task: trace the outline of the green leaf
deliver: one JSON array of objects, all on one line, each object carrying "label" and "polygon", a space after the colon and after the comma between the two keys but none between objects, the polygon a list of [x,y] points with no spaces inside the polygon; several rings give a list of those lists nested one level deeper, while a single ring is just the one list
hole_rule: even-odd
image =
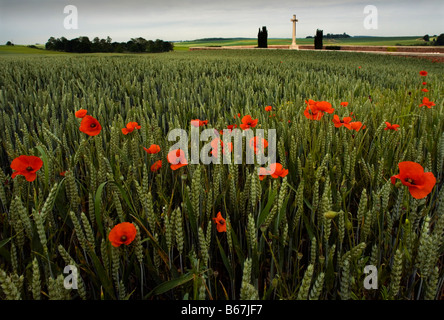
[{"label": "green leaf", "polygon": [[112,297],[114,297],[113,285],[106,273],[106,272],[102,264],[94,252],[89,252],[89,254],[91,258],[96,272],[94,273],[98,275],[101,284],[107,293]]},{"label": "green leaf", "polygon": [[260,227],[266,219],[269,213],[274,202],[274,200],[277,194],[278,190],[274,190],[273,192],[269,194],[268,199],[267,205],[264,208],[259,215],[257,220],[257,224],[256,227],[259,228],[261,228]]},{"label": "green leaf", "polygon": [[107,182],[103,182],[98,188],[95,195],[94,204],[96,221],[99,228],[99,231],[101,231],[102,235],[105,236],[105,231],[103,227],[102,221],[101,208],[101,198],[103,190],[103,189],[108,182],[106,181]]},{"label": "green leaf", "polygon": [[232,278],[233,280],[233,271],[232,266],[229,262],[226,255],[224,250],[221,245],[219,239],[216,237],[217,242],[220,252],[223,262],[229,274],[231,280]]},{"label": "green leaf", "polygon": [[163,283],[154,288],[152,291],[145,296],[145,299],[153,295],[157,295],[162,294],[188,282],[194,278],[194,274],[190,273],[187,273],[176,279],[171,280]]},{"label": "green leaf", "polygon": [[0,248],[1,248],[9,242],[12,238],[13,237],[10,237],[1,241],[0,242]]}]

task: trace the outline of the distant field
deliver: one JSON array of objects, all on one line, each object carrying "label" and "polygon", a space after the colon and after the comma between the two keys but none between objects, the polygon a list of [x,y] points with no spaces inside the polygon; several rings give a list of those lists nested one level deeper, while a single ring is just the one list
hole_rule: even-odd
[{"label": "distant field", "polygon": [[52,51],[42,49],[30,48],[26,46],[22,45],[16,45],[12,46],[0,45],[0,55],[5,55],[24,54],[28,55],[43,54],[67,54],[62,52]]},{"label": "distant field", "polygon": [[[339,39],[324,40],[324,45],[368,45],[381,46],[410,45],[424,45],[425,42],[420,37],[411,36],[413,37],[366,37]],[[176,42],[174,45],[175,50],[188,50],[189,47],[204,46],[234,46],[257,45],[257,39],[229,39],[213,40],[211,41],[203,39],[203,40]],[[268,39],[268,45],[282,45],[291,44],[291,38],[286,39]],[[314,39],[301,38],[296,40],[297,44],[306,45],[314,44]]]}]

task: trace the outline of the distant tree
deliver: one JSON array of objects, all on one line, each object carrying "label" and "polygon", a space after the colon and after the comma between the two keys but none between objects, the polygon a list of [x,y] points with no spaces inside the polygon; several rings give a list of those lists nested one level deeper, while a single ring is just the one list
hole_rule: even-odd
[{"label": "distant tree", "polygon": [[99,37],[95,37],[92,42],[91,48],[92,52],[101,52],[100,40]]},{"label": "distant tree", "polygon": [[130,41],[121,43],[117,42],[112,42],[112,38],[108,37],[105,39],[100,39],[96,36],[91,43],[88,37],[82,36],[81,37],[69,40],[63,37],[59,39],[57,38],[51,37],[45,45],[46,50],[55,50],[60,51],[81,53],[98,52],[132,52],[136,53],[145,52],[165,52],[173,50],[174,46],[172,42],[168,42],[158,39],[155,42],[151,40],[147,40],[141,37],[131,39]]},{"label": "distant tree", "polygon": [[56,40],[54,37],[50,37],[46,43],[45,45],[45,49],[48,50],[54,50],[55,46]]},{"label": "distant tree", "polygon": [[6,45],[9,46],[14,46],[14,45],[11,41],[7,41]]},{"label": "distant tree", "polygon": [[87,53],[92,52],[91,48],[92,44],[88,37],[84,36],[80,36],[82,37],[79,37],[79,47],[77,52],[82,53]]},{"label": "distant tree", "polygon": [[434,42],[435,47],[436,46],[440,46],[444,45],[444,33],[443,33],[439,35]]},{"label": "distant tree", "polygon": [[321,30],[317,29],[316,34],[314,39],[314,43],[315,49],[323,49],[323,30]]},{"label": "distant tree", "polygon": [[428,34],[426,34],[423,38],[424,41],[429,42],[430,40],[430,38]]},{"label": "distant tree", "polygon": [[343,34],[332,34],[328,33],[328,34],[324,36],[324,38],[329,39],[335,39],[344,38],[348,38],[352,37],[344,32]]}]

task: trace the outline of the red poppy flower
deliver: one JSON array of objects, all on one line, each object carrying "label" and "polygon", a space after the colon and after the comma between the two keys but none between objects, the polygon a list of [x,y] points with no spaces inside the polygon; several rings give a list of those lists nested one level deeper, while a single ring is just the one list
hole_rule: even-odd
[{"label": "red poppy flower", "polygon": [[144,150],[149,154],[155,154],[159,152],[161,151],[159,150],[161,150],[159,145],[153,144],[148,148],[143,147]]},{"label": "red poppy flower", "polygon": [[81,121],[79,130],[84,133],[90,136],[95,136],[99,134],[102,128],[98,120],[91,116],[87,115],[86,115]]},{"label": "red poppy flower", "polygon": [[361,123],[363,122],[358,121],[356,122],[351,122],[350,125],[351,126],[351,130],[360,131],[361,129],[365,129],[367,127]]},{"label": "red poppy flower", "polygon": [[341,102],[340,105],[344,107],[347,107],[348,106],[348,102]]},{"label": "red poppy flower", "polygon": [[12,161],[10,166],[14,171],[11,176],[14,179],[18,175],[23,175],[27,181],[31,182],[36,179],[36,172],[43,166],[43,162],[39,157],[35,156],[21,155]]},{"label": "red poppy flower", "polygon": [[349,129],[351,129],[351,127],[350,123],[352,120],[352,118],[350,117],[344,117],[341,121],[338,115],[334,115],[333,120],[332,120],[336,128],[339,128],[343,126]]},{"label": "red poppy flower", "polygon": [[261,167],[260,169],[259,167],[259,179],[262,181],[268,174],[268,170],[267,172],[266,168]]},{"label": "red poppy flower", "polygon": [[386,128],[383,130],[393,130],[398,131],[398,127],[399,127],[401,126],[397,124],[393,124],[393,125],[388,122],[384,122],[386,123]]},{"label": "red poppy flower", "polygon": [[418,73],[422,76],[427,76],[428,72],[427,74],[427,71],[423,71],[425,70],[421,71]]},{"label": "red poppy flower", "polygon": [[86,116],[87,112],[87,110],[83,109],[81,109],[75,112],[75,116],[78,118],[84,118]]},{"label": "red poppy flower", "polygon": [[218,212],[216,218],[212,218],[215,223],[216,223],[216,227],[218,232],[227,232],[226,224],[226,220],[222,217],[221,212]]},{"label": "red poppy flower", "polygon": [[426,97],[424,97],[422,101],[422,104],[419,105],[419,107],[426,106],[429,108],[432,108],[430,107],[435,106],[435,103],[432,101],[428,101],[430,100]]},{"label": "red poppy flower", "polygon": [[228,124],[227,129],[232,130],[235,128],[237,128],[237,124],[232,124],[234,125],[229,125]]},{"label": "red poppy flower", "polygon": [[268,112],[272,110],[272,106],[266,106],[265,108],[265,112],[266,111]]},{"label": "red poppy flower", "polygon": [[185,156],[185,152],[184,151],[180,149],[176,149],[169,152],[167,158],[168,162],[172,165],[170,166],[172,170],[176,170],[188,164]]},{"label": "red poppy flower", "polygon": [[410,194],[416,199],[421,199],[426,197],[432,190],[436,183],[436,179],[431,171],[425,173],[423,168],[420,164],[413,162],[409,161],[405,161],[398,164],[399,170],[399,174],[391,177],[391,183],[395,185],[396,179],[400,179],[403,185],[408,186]]},{"label": "red poppy flower", "polygon": [[320,111],[329,113],[330,114],[334,112],[334,107],[333,109],[331,103],[325,101],[319,101],[314,105],[316,105],[316,109]]},{"label": "red poppy flower", "polygon": [[126,135],[134,131],[134,129],[139,129],[142,127],[136,122],[129,122],[128,124],[127,122],[126,128],[122,128],[122,132],[125,136]]},{"label": "red poppy flower", "polygon": [[361,69],[361,66],[357,67],[360,69]]},{"label": "red poppy flower", "polygon": [[155,162],[150,168],[151,172],[155,172],[159,170],[162,166],[162,160],[159,160]]},{"label": "red poppy flower", "polygon": [[427,82],[422,82],[422,85],[427,85]]},{"label": "red poppy flower", "polygon": [[195,120],[191,120],[191,125],[193,125],[195,127],[199,127],[205,125],[209,124],[208,123],[208,120],[193,119]]},{"label": "red poppy flower", "polygon": [[429,90],[425,88],[421,89],[422,92],[429,92]]},{"label": "red poppy flower", "polygon": [[116,225],[110,232],[108,237],[111,243],[114,247],[118,247],[123,244],[128,245],[135,239],[137,232],[137,230],[133,223],[125,222]]},{"label": "red poppy flower", "polygon": [[240,119],[241,115],[239,112],[237,115]]},{"label": "red poppy flower", "polygon": [[[227,128],[229,133],[231,133],[233,129],[237,128],[237,124],[232,124],[234,125],[228,125]],[[220,130],[220,134],[223,134],[224,130]]]},{"label": "red poppy flower", "polygon": [[64,172],[60,172],[60,176],[65,176],[66,175],[66,171],[62,171]]},{"label": "red poppy flower", "polygon": [[[310,100],[308,101],[310,102],[305,101],[307,104],[307,106],[305,110],[304,111],[304,115],[307,119],[319,121],[323,116],[324,114],[325,113],[317,109],[315,102],[316,101]],[[315,103],[310,103],[313,102]]]},{"label": "red poppy flower", "polygon": [[246,130],[250,128],[254,128],[257,124],[258,123],[258,119],[251,119],[253,118],[249,115],[247,115],[243,117],[241,121],[242,121],[242,124],[240,124],[240,128],[244,130]]},{"label": "red poppy flower", "polygon": [[283,166],[279,163],[274,163],[269,165],[270,169],[267,173],[271,174],[272,178],[284,177],[288,174],[289,170],[287,169],[283,169]]},{"label": "red poppy flower", "polygon": [[253,149],[256,155],[257,154],[260,152],[264,153],[264,149],[268,147],[268,142],[266,139],[258,137],[254,137],[250,139],[249,144],[250,148],[254,148]]}]

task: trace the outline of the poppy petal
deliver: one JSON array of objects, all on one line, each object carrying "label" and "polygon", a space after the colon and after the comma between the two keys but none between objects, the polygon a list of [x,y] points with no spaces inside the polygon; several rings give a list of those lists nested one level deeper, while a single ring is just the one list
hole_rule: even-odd
[{"label": "poppy petal", "polygon": [[416,199],[421,199],[426,197],[432,190],[436,183],[436,179],[432,172],[426,172],[425,174],[424,172],[422,184],[421,186],[415,186],[409,187],[409,191],[412,196]]}]

